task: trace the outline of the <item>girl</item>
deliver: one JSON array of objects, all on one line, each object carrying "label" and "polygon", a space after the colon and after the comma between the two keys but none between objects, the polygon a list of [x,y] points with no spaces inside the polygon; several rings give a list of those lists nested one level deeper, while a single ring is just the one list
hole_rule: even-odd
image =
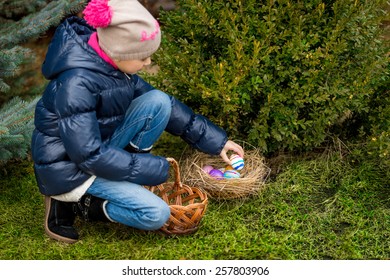
[{"label": "girl", "polygon": [[196,114],[188,107],[176,99],[156,89],[142,79],[136,73],[151,62],[150,57],[160,46],[161,33],[158,21],[136,0],[91,0],[83,12],[84,19],[73,17],[67,19],[58,27],[50,44],[42,68],[43,75],[50,81],[41,99],[36,106],[34,131],[32,141],[32,153],[36,177],[40,192],[45,196],[45,231],[52,238],[70,243],[77,242],[79,235],[73,224],[77,214],[87,220],[94,220],[118,222],[141,230],[156,230],[162,227],[170,215],[169,206],[163,201],[141,185],[157,185],[167,181],[169,164],[165,158],[148,153],[163,131],[179,136],[193,147],[208,154],[219,155],[230,165],[227,152],[231,150],[243,157],[244,152],[241,146],[228,139],[225,131],[203,116]]}]

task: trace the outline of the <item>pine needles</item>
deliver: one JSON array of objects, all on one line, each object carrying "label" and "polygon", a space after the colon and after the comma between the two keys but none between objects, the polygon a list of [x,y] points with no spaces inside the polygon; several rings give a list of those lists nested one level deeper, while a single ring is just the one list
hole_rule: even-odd
[{"label": "pine needles", "polygon": [[11,158],[24,158],[31,145],[31,136],[33,129],[34,108],[39,98],[36,98],[29,102],[21,100],[19,97],[16,97],[0,109],[0,163],[3,163]]}]

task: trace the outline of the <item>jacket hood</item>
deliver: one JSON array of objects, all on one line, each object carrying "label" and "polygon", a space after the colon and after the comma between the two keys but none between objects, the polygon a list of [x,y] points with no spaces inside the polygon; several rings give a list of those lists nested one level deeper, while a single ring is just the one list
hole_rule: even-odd
[{"label": "jacket hood", "polygon": [[95,30],[82,19],[77,17],[72,17],[65,20],[58,26],[48,49],[42,68],[43,75],[48,79],[52,79],[61,73],[70,69],[79,68],[85,68],[97,72],[110,73],[116,69],[107,63],[89,46],[88,41],[91,35]]}]

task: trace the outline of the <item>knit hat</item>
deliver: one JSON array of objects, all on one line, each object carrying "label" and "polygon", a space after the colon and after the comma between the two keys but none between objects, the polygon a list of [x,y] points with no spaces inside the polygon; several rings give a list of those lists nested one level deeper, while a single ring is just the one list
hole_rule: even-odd
[{"label": "knit hat", "polygon": [[84,17],[88,24],[97,29],[99,44],[102,50],[111,58],[117,60],[127,60],[144,59],[152,55],[159,47],[161,40],[161,34],[159,24],[156,19],[152,16],[146,8],[136,0],[91,0],[83,11]]}]

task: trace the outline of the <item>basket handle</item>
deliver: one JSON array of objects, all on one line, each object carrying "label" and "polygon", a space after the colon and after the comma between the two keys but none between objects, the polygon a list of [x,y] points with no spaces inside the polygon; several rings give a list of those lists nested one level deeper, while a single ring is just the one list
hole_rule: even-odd
[{"label": "basket handle", "polygon": [[166,158],[169,163],[170,163],[174,170],[175,178],[175,185],[178,187],[182,187],[182,183],[181,182],[179,166],[176,160],[173,158],[167,157],[169,158]]}]

